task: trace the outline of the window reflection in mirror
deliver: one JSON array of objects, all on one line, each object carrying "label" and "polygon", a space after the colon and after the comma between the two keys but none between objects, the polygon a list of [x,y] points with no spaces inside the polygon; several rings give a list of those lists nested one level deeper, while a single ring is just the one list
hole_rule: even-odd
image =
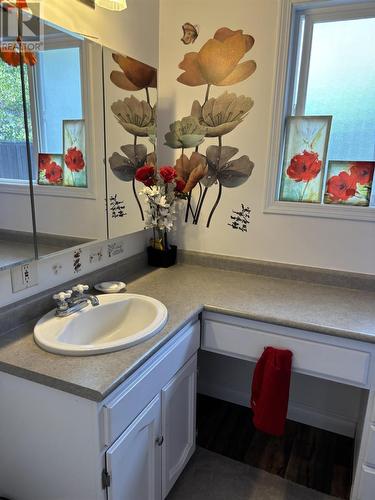
[{"label": "window reflection in mirror", "polygon": [[[102,47],[83,37],[44,22],[44,40],[43,49],[37,52],[37,63],[31,67],[25,65],[27,105],[32,157],[32,168],[37,232],[38,252],[40,257],[72,247],[78,247],[96,240],[105,240],[107,236],[103,126]],[[26,150],[20,75],[20,68],[10,66],[0,59],[0,267],[5,267],[19,261],[29,260],[34,257]]]}]

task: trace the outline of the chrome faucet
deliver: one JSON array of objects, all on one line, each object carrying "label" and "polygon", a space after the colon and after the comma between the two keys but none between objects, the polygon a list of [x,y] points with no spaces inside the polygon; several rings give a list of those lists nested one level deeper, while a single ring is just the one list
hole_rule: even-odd
[{"label": "chrome faucet", "polygon": [[86,285],[79,284],[64,292],[60,292],[52,296],[56,303],[56,310],[55,315],[58,317],[65,317],[70,315],[88,306],[90,302],[94,306],[99,305],[99,301],[96,296],[84,293],[90,288]]}]

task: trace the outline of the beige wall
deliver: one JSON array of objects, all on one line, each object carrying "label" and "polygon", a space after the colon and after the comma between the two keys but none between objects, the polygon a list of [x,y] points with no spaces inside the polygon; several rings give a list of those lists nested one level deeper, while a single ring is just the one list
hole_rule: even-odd
[{"label": "beige wall", "polygon": [[158,42],[159,0],[128,0],[128,8],[121,12],[114,12],[98,7],[94,10],[77,0],[41,0],[42,14],[44,18],[67,29],[87,35],[97,37],[97,41],[102,44],[125,54],[130,55],[156,67],[158,62]]},{"label": "beige wall", "polygon": [[[251,178],[242,186],[231,190],[224,189],[223,199],[208,230],[204,225],[216,197],[215,187],[210,189],[200,226],[184,225],[179,233],[178,244],[186,249],[258,259],[311,266],[375,274],[375,261],[372,256],[375,245],[375,230],[374,223],[267,214],[263,213],[268,152],[272,119],[272,107],[278,38],[280,0],[178,0],[161,0],[160,45],[159,117],[159,133],[162,137],[172,121],[190,114],[191,104],[194,99],[203,99],[205,87],[187,87],[175,81],[180,72],[178,65],[186,52],[197,51],[215,32],[217,28],[224,26],[234,29],[241,29],[255,37],[255,45],[244,59],[256,59],[257,71],[246,81],[230,87],[230,91],[252,97],[256,103],[244,122],[234,131],[224,137],[224,144],[238,147],[241,154],[247,154],[256,165]],[[233,209],[238,210],[242,202],[252,208],[251,221],[246,234],[227,226]],[[180,41],[182,32],[181,25],[187,21],[200,26],[200,34],[194,45],[184,46]],[[174,163],[175,152],[161,145],[159,159],[161,163]],[[217,97],[226,89],[213,86],[212,95]],[[210,144],[210,140],[206,140],[205,146]]]}]

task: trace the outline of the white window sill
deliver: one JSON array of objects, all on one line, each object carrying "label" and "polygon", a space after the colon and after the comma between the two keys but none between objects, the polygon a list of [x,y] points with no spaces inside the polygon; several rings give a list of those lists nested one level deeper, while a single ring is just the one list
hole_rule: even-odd
[{"label": "white window sill", "polygon": [[375,222],[375,207],[365,207],[342,205],[324,205],[299,202],[285,202],[275,201],[272,203],[267,205],[263,211],[264,213],[285,215],[313,217],[359,221],[370,222]]},{"label": "white window sill", "polygon": [[[89,188],[69,187],[66,186],[40,185],[34,183],[34,194],[38,196],[47,196],[71,198],[86,199],[96,199],[95,195]],[[29,195],[29,185],[27,181],[23,181],[6,179],[0,179],[0,193],[5,193],[23,195]]]}]

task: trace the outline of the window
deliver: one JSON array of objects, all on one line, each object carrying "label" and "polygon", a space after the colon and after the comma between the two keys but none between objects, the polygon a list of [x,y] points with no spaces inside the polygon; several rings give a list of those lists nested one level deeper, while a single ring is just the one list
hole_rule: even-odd
[{"label": "window", "polygon": [[266,212],[375,220],[375,180],[372,188],[375,166],[375,50],[373,44],[375,29],[375,4],[348,4],[325,8],[316,8],[318,2],[310,2],[311,7],[303,10],[297,2],[292,8],[289,48],[284,38],[284,57],[279,58],[281,65],[288,61],[286,73],[279,69],[279,88],[283,87],[284,101],[276,103],[275,109],[281,118],[274,135],[280,140],[273,145],[271,153],[269,187]]},{"label": "window", "polygon": [[81,74],[80,48],[72,46],[64,48],[52,48],[39,53],[38,63],[35,67],[35,78],[38,95],[37,118],[39,134],[39,150],[56,153],[63,150],[62,137],[62,121],[83,119],[81,79],[76,76]]},{"label": "window", "polygon": [[[62,124],[63,120],[78,120],[84,118],[82,91],[82,40],[60,34],[46,37],[44,50],[38,53],[38,62],[33,68],[27,68],[26,90],[29,110],[29,127],[32,144],[31,145],[33,160],[33,180],[37,179],[37,151],[46,151],[54,153],[63,151],[63,137]],[[9,183],[23,184],[28,182],[28,177],[21,87],[20,78],[20,69],[11,67],[1,61],[0,71],[0,182],[4,184]]]}]

